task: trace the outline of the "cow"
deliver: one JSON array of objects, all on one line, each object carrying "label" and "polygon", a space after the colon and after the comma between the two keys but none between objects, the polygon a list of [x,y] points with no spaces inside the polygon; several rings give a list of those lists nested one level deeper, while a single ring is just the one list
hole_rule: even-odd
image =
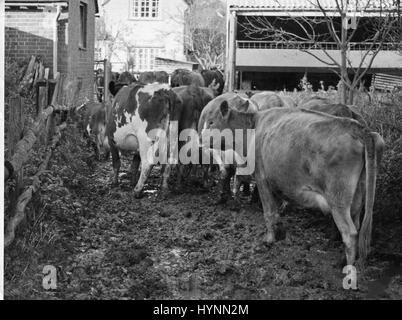
[{"label": "cow", "polygon": [[217,95],[222,95],[225,84],[225,81],[223,73],[220,70],[216,69],[212,69],[210,70],[203,70],[202,69],[201,74],[204,80],[205,86],[210,86],[215,80],[215,84],[219,84]]},{"label": "cow", "polygon": [[108,87],[109,91],[114,98],[120,90],[124,87],[128,85],[127,83],[121,83],[113,81],[110,81]]},{"label": "cow", "polygon": [[169,76],[167,72],[163,71],[155,71],[157,72],[151,71],[147,71],[149,72],[142,72],[139,77],[138,81],[145,84],[149,84],[157,82],[158,83],[169,83]]},{"label": "cow", "polygon": [[119,75],[117,82],[120,83],[130,84],[137,81],[137,80],[130,72],[126,71],[125,71]]},{"label": "cow", "polygon": [[192,71],[185,69],[177,69],[172,73],[171,78],[171,86],[173,87],[177,87],[185,85],[196,85],[200,87],[205,87],[205,83],[204,79],[200,73]]},{"label": "cow", "polygon": [[284,103],[287,108],[293,108],[297,107],[297,105],[295,101],[291,96],[283,94],[278,95],[280,96]]},{"label": "cow", "polygon": [[[310,103],[302,107],[302,109],[311,110],[318,112],[322,112],[328,114],[338,117],[343,117],[353,119],[357,121],[364,126],[367,127],[368,125],[362,116],[358,111],[356,106],[352,105],[334,104],[321,104],[321,102],[315,105]],[[385,142],[381,136],[375,132],[371,132],[376,142],[376,156],[378,165],[381,161],[382,157],[385,146]]]},{"label": "cow", "polygon": [[[231,107],[238,111],[250,113],[255,113],[258,111],[258,107],[252,100],[234,92],[227,92],[217,97],[206,105],[201,114],[198,126],[198,132],[201,136],[203,131],[208,127],[207,119],[211,113],[215,112],[223,101],[229,101]],[[239,157],[234,150],[218,151],[214,150],[210,150],[210,146],[202,146],[204,152],[212,152],[215,163],[219,165],[220,175],[220,194],[218,202],[220,204],[226,203],[230,197],[231,193],[230,188],[230,180],[236,173],[236,160],[233,165],[225,163],[224,159],[230,156],[231,152],[234,159],[239,159]],[[236,197],[236,192],[239,188],[240,184],[243,184],[244,192],[248,193],[251,180],[250,176],[236,176],[235,187],[234,189]],[[204,171],[204,185],[208,185],[208,177],[207,172]],[[204,170],[208,170],[210,166],[204,166]]]},{"label": "cow", "polygon": [[[105,103],[90,103],[86,105],[86,109],[84,117],[84,138],[88,139],[94,148],[95,154],[98,160],[101,160],[101,156],[104,152],[106,158],[110,157],[109,156],[109,147],[108,140],[106,136],[106,110]],[[95,142],[93,139],[94,136]]]},{"label": "cow", "polygon": [[272,108],[279,107],[292,107],[292,106],[288,101],[288,99],[284,99],[284,97],[279,95],[272,91],[264,91],[255,94],[249,99],[252,101],[257,105],[260,111],[265,110]]},{"label": "cow", "polygon": [[333,101],[327,98],[318,96],[310,96],[300,100],[297,105],[297,107],[307,109],[311,107],[311,106],[324,105],[332,104],[334,102]]},{"label": "cow", "polygon": [[[276,241],[275,234],[279,221],[279,208],[283,200],[292,201],[304,208],[316,208],[331,214],[340,232],[345,246],[346,260],[348,265],[354,265],[356,257],[356,245],[358,241],[359,258],[363,262],[367,255],[370,247],[377,164],[376,159],[376,139],[369,129],[352,119],[338,117],[310,110],[283,108],[275,108],[251,114],[237,111],[229,107],[229,102],[225,100],[221,103],[220,108],[208,114],[206,121],[208,128],[225,129],[255,129],[254,149],[255,153],[255,176],[262,204],[267,231],[265,241],[271,244]],[[363,220],[360,226],[360,212],[362,208],[365,194],[365,211]]]},{"label": "cow", "polygon": [[[178,122],[178,127],[179,133],[186,129],[190,129],[197,130],[200,115],[203,109],[209,102],[215,98],[215,93],[213,89],[192,85],[190,86],[183,86],[172,88],[172,91],[178,96],[180,100],[182,105],[180,110],[180,114]],[[181,187],[182,180],[184,167],[180,164],[178,174],[178,180],[177,184]],[[179,141],[178,145],[180,149],[184,143],[183,141]]]},{"label": "cow", "polygon": [[[106,129],[106,136],[107,136],[112,156],[114,174],[113,185],[118,184],[118,180],[120,165],[120,159],[119,150],[133,151],[134,153],[132,164],[132,184],[136,183],[134,190],[134,195],[137,199],[141,196],[142,190],[153,166],[153,158],[149,157],[149,152],[154,144],[158,144],[162,129],[167,134],[170,121],[177,121],[180,110],[181,103],[177,96],[170,88],[167,84],[153,84],[145,85],[136,83],[131,85],[123,87],[117,94],[110,112]],[[138,181],[136,181],[137,173],[141,161],[141,172]],[[163,189],[168,184],[163,183]],[[154,129],[160,129],[156,133]],[[164,182],[167,179],[164,174]],[[158,146],[164,148],[164,146]]]}]

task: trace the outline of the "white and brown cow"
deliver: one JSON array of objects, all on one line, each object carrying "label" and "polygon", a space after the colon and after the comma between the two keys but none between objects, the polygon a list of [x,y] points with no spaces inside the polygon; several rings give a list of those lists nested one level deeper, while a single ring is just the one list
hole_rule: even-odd
[{"label": "white and brown cow", "polygon": [[146,181],[154,164],[150,156],[149,152],[154,143],[158,143],[159,134],[155,134],[155,129],[162,130],[167,134],[170,121],[178,120],[179,109],[181,104],[177,96],[170,88],[167,84],[150,84],[146,85],[138,84],[132,84],[132,85],[124,87],[117,93],[109,116],[106,130],[112,156],[114,173],[114,184],[118,184],[118,176],[121,163],[120,162],[119,150],[130,151],[134,152],[132,167],[133,175],[133,182],[135,182],[139,166],[141,162],[141,171],[139,179],[135,186],[134,193],[135,197],[139,197]]},{"label": "white and brown cow", "polygon": [[[292,201],[303,207],[316,208],[331,214],[342,236],[346,249],[347,264],[352,265],[355,261],[357,240],[360,258],[364,261],[370,246],[376,175],[376,137],[365,127],[352,119],[337,117],[314,111],[285,108],[276,108],[252,114],[239,112],[229,107],[228,101],[223,101],[219,109],[207,114],[205,120],[209,128],[223,129],[255,128],[255,176],[262,204],[267,230],[266,240],[269,244],[275,241],[275,233],[279,218],[279,209],[283,200]],[[365,212],[363,221],[360,226],[360,213],[362,209],[365,194]]]}]

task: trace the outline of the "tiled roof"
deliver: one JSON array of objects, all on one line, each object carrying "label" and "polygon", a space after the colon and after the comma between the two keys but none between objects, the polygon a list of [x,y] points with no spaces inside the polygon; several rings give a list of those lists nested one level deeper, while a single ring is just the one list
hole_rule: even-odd
[{"label": "tiled roof", "polygon": [[[327,10],[336,10],[337,8],[336,0],[227,0],[228,5],[230,8],[247,9],[256,9],[279,10],[319,10],[318,1],[323,8]],[[392,7],[393,0],[350,0],[349,2],[353,8],[356,6],[351,4],[358,2],[358,8],[366,8],[370,10],[378,10],[382,7],[383,9]],[[337,0],[340,2],[346,2],[346,0]]]},{"label": "tiled roof", "polygon": [[[8,4],[41,4],[54,3],[65,2],[69,2],[69,0],[5,0],[5,3]],[[94,0],[95,2],[95,10],[97,14],[99,12],[98,5],[98,0]]]}]

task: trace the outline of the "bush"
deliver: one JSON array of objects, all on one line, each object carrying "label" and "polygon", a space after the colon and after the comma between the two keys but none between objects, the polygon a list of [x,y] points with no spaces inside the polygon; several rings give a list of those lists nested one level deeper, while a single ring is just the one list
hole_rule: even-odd
[{"label": "bush", "polygon": [[402,201],[401,193],[402,183],[402,99],[398,94],[388,95],[379,99],[373,99],[371,103],[359,108],[362,115],[372,130],[378,132],[383,138],[386,144],[385,150],[378,170],[376,196],[376,206],[375,211],[381,215],[384,219],[392,221],[396,216],[401,215]]}]

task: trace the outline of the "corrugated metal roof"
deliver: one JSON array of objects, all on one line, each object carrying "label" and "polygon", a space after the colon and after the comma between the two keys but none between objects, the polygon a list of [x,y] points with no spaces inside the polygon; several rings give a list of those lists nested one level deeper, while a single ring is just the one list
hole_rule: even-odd
[{"label": "corrugated metal roof", "polygon": [[[255,9],[278,10],[319,10],[318,0],[227,0],[228,6],[234,9]],[[352,8],[355,8],[356,1],[359,9],[366,8],[370,10],[378,10],[381,8],[390,8],[394,5],[392,0],[350,0],[349,2]],[[326,10],[336,10],[337,8],[336,0],[319,0],[319,4]],[[346,2],[346,0],[337,0],[340,2]]]}]

